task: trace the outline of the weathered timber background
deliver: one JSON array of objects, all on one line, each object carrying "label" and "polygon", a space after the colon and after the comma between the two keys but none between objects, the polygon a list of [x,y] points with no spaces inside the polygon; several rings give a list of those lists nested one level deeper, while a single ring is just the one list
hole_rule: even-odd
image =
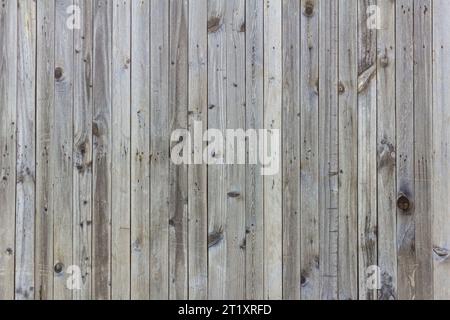
[{"label": "weathered timber background", "polygon": [[[12,0],[0,0],[0,299],[450,299],[450,0]],[[282,129],[282,169],[276,176],[261,176],[257,165],[177,166],[170,161],[170,132],[182,128],[193,130],[194,121],[203,121],[204,129],[249,128]],[[381,286],[375,291],[370,277],[373,266],[380,267]],[[81,287],[70,288],[77,271],[81,270]],[[368,21],[378,14],[374,30]]]}]

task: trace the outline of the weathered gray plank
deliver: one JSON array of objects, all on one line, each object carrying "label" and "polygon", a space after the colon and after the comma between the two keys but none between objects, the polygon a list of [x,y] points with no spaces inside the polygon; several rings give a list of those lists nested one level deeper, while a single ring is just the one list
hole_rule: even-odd
[{"label": "weathered gray plank", "polygon": [[[264,238],[263,203],[263,178],[261,175],[261,166],[248,163],[246,170],[246,189],[245,193],[246,211],[246,298],[259,300],[263,298],[264,276],[263,271],[264,265],[263,236]],[[245,26],[246,34],[246,81],[247,85],[246,102],[246,129],[253,129],[258,130],[263,128],[264,72],[264,45],[263,41],[264,35],[264,3],[259,0],[246,0],[246,22]],[[247,154],[250,150],[250,146],[247,146]]]},{"label": "weathered gray plank", "polygon": [[395,118],[395,14],[395,2],[388,0],[378,0],[381,22],[381,27],[377,35],[377,68],[378,72],[377,83],[377,178],[378,193],[377,195],[378,203],[378,263],[381,270],[381,282],[382,287],[379,293],[379,299],[397,299],[397,276],[396,223],[396,163]]},{"label": "weathered gray plank", "polygon": [[52,205],[54,224],[53,250],[54,254],[54,299],[68,300],[72,298],[72,290],[68,290],[66,272],[72,264],[72,224],[73,220],[72,213],[73,207],[72,203],[73,171],[73,132],[72,125],[66,125],[73,123],[73,98],[74,70],[73,66],[74,48],[74,26],[69,23],[67,9],[74,4],[72,0],[55,1],[55,100],[53,124],[50,149],[51,155],[52,193]]},{"label": "weathered gray plank", "polygon": [[38,32],[37,39],[37,79],[36,88],[37,92],[36,111],[36,208],[35,266],[35,299],[40,300],[48,300],[53,299],[53,224],[51,162],[50,154],[51,136],[51,131],[53,121],[55,72],[54,67],[54,28],[55,2],[51,0],[37,1],[37,28]]},{"label": "weathered gray plank", "polygon": [[[188,295],[191,300],[208,299],[208,221],[207,212],[208,208],[207,199],[208,194],[207,187],[207,165],[191,165],[188,169],[188,251],[188,268],[189,290]],[[208,5],[207,0],[190,0],[189,5],[188,64],[188,121],[189,131],[192,138],[195,121],[201,121],[203,130],[207,128],[208,112],[207,108],[208,100],[208,37],[207,33]],[[205,146],[204,142],[201,147]]]},{"label": "weathered gray plank", "polygon": [[4,1],[0,9],[0,49],[0,221],[2,221],[0,229],[0,300],[10,300],[14,299],[14,261],[15,254],[14,250],[15,232],[14,228],[16,207],[15,200],[16,182],[15,184],[16,168],[16,107],[17,61],[17,3],[13,0]]},{"label": "weathered gray plank", "polygon": [[[245,167],[238,161],[239,148],[246,148],[227,136],[225,149],[226,165],[226,224],[224,228],[224,233],[226,244],[227,265],[225,299],[243,299],[245,295],[245,269],[241,267],[245,264]],[[226,129],[240,129],[245,128],[245,14],[245,0],[228,0],[226,8],[226,22],[225,27],[226,33],[227,87],[226,125]],[[230,159],[234,159],[231,163],[227,163]],[[239,196],[230,196],[235,193]]]},{"label": "weathered gray plank", "polygon": [[131,89],[131,155],[132,159],[131,168],[131,243],[132,247],[131,256],[131,298],[140,300],[149,299],[150,275],[149,276],[150,251],[149,239],[150,215],[150,99],[150,1],[132,1],[132,32]]},{"label": "weathered gray plank", "polygon": [[320,266],[320,298],[326,300],[338,298],[337,278],[338,222],[338,124],[338,34],[338,7],[336,1],[320,0],[319,5],[319,28],[320,32],[319,39],[319,115],[319,212],[320,234]]},{"label": "weathered gray plank", "polygon": [[301,65],[300,69],[301,89],[300,93],[301,99],[300,111],[301,129],[301,160],[300,164],[301,184],[301,222],[300,226],[301,242],[301,300],[314,300],[319,299],[320,295],[319,245],[320,241],[319,220],[319,115],[319,8],[319,0],[301,0]]},{"label": "weathered gray plank", "polygon": [[111,84],[112,42],[112,1],[104,0],[95,0],[93,14],[93,37],[94,41],[93,50],[93,121],[92,125],[93,129],[93,214],[92,273],[92,295],[94,299],[106,300],[111,298],[111,201],[111,164],[112,136],[111,132],[112,102]]},{"label": "weathered gray plank", "polygon": [[131,0],[113,0],[113,7],[112,65],[112,152],[112,178],[111,182],[112,202],[112,245],[111,249],[112,261],[111,267],[112,281],[111,286],[113,300],[130,299],[130,189],[130,163],[131,159],[130,142],[130,128],[131,122],[130,118],[131,52]]},{"label": "weathered gray plank", "polygon": [[[73,159],[74,163],[73,188],[73,261],[75,267],[72,271],[74,278],[72,285],[75,289],[72,296],[76,300],[86,300],[91,298],[92,243],[92,118],[92,93],[93,82],[92,75],[92,40],[92,1],[75,0],[74,5],[80,9],[80,29],[74,29],[74,101],[73,136],[74,142]],[[81,276],[81,280],[76,276]]]},{"label": "weathered gray plank", "polygon": [[[281,130],[282,90],[282,1],[276,1],[264,0],[264,25],[266,26],[264,34],[264,127],[271,135],[275,134],[273,130]],[[283,240],[282,233],[282,176],[281,167],[280,170],[273,175],[264,177],[264,274],[264,298],[269,299],[282,299],[282,244]],[[270,153],[276,157],[281,158],[281,140],[278,146],[266,144],[263,153],[267,153],[267,147],[271,148]]]},{"label": "weathered gray plank", "polygon": [[[226,31],[225,24],[228,23],[226,16],[226,9],[227,1],[215,0],[209,0],[208,5],[208,104],[208,129],[216,129],[224,132],[226,125],[226,96],[227,74],[226,43]],[[223,165],[218,164],[208,166],[208,287],[208,299],[225,299],[225,284],[227,272],[226,247],[224,239],[224,229],[226,225],[226,196],[225,169]],[[218,162],[222,160],[224,156],[220,150],[208,150],[212,158]]]},{"label": "weathered gray plank", "polygon": [[167,183],[169,179],[169,147],[170,143],[169,122],[169,93],[168,89],[169,69],[169,2],[165,0],[151,0],[151,46],[150,50],[151,60],[151,85],[150,89],[151,95],[151,140],[150,149],[151,155],[150,174],[151,178],[150,233],[150,299],[167,299],[169,295],[168,255],[169,209],[169,187]]},{"label": "weathered gray plank", "polygon": [[431,191],[432,147],[432,112],[433,108],[432,93],[433,78],[432,73],[432,49],[433,45],[432,20],[432,0],[415,0],[414,5],[414,127],[414,159],[415,197],[413,205],[415,212],[415,228],[416,268],[415,275],[416,293],[415,298],[419,300],[433,298],[433,269]]},{"label": "weathered gray plank", "polygon": [[17,101],[16,164],[16,207],[15,268],[15,298],[19,300],[34,299],[34,240],[35,220],[34,216],[35,204],[35,119],[36,53],[36,3],[31,0],[18,1],[17,22],[17,93]]},{"label": "weathered gray plank", "polygon": [[358,49],[357,32],[357,1],[339,0],[339,83],[338,87],[339,97],[339,189],[338,262],[338,284],[340,300],[353,300],[358,298],[357,232],[358,228],[358,186],[357,182],[358,170],[358,142],[357,75],[357,53]]},{"label": "weathered gray plank", "polygon": [[[188,298],[188,204],[188,176],[187,165],[176,165],[171,162],[169,169],[169,213],[170,217],[169,224],[169,299],[184,300]],[[188,32],[189,28],[188,19],[188,0],[170,0],[169,30],[170,34],[169,55],[170,62],[169,73],[169,132],[179,129],[187,129],[188,113]]]},{"label": "weathered gray plank", "polygon": [[376,73],[377,69],[376,62],[376,20],[368,21],[374,18],[374,9],[376,5],[376,0],[358,0],[358,80],[357,84],[358,96],[358,247],[359,299],[368,300],[373,300],[377,298],[377,283],[375,277],[373,282],[368,280],[368,276],[373,275],[374,269],[377,265],[377,200],[376,196],[377,188],[376,145],[377,99]]},{"label": "weathered gray plank", "polygon": [[415,227],[414,220],[415,210],[406,200],[413,201],[415,193],[414,182],[414,96],[413,36],[414,26],[413,22],[414,4],[412,0],[402,0],[396,2],[396,117],[397,170],[397,197],[399,202],[404,200],[403,207],[397,209],[397,250],[398,298],[402,300],[412,300],[415,296],[415,272],[416,268],[415,257]]},{"label": "weathered gray plank", "polygon": [[448,103],[450,96],[450,92],[448,89],[448,84],[450,80],[450,39],[447,31],[450,26],[450,21],[448,17],[450,13],[450,2],[443,0],[435,0],[433,3],[433,50],[434,54],[433,67],[433,99],[432,134],[433,147],[432,152],[433,158],[432,181],[432,187],[431,191],[432,199],[432,215],[433,219],[432,238],[434,265],[433,271],[434,277],[434,298],[440,300],[450,298],[450,278],[448,277],[450,265],[448,265],[450,236],[449,219],[449,201],[450,183],[447,175],[450,169],[449,152],[449,147],[448,140],[450,136]]},{"label": "weathered gray plank", "polygon": [[282,133],[283,149],[283,181],[282,190],[283,196],[282,200],[283,220],[283,299],[292,300],[299,299],[301,282],[300,275],[301,268],[300,263],[300,238],[301,234],[300,225],[300,168],[299,164],[300,158],[300,76],[300,2],[296,0],[283,0],[282,5],[283,14],[282,27],[282,34],[283,78]]}]

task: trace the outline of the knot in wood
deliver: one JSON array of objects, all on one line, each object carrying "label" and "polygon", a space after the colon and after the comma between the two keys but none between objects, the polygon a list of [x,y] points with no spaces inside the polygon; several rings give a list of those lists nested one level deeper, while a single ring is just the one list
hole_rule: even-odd
[{"label": "knot in wood", "polygon": [[54,269],[55,273],[59,274],[62,273],[62,272],[64,268],[64,264],[59,262],[60,263],[55,264]]},{"label": "knot in wood", "polygon": [[405,211],[405,212],[410,210],[411,208],[411,203],[409,199],[404,195],[400,195],[397,200],[397,206],[400,210]]},{"label": "knot in wood", "polygon": [[310,2],[306,2],[304,10],[304,15],[308,17],[309,17],[313,16],[314,12],[314,4]]},{"label": "knot in wood", "polygon": [[55,78],[56,80],[60,80],[62,78],[63,74],[63,69],[60,67],[56,67],[55,70]]}]

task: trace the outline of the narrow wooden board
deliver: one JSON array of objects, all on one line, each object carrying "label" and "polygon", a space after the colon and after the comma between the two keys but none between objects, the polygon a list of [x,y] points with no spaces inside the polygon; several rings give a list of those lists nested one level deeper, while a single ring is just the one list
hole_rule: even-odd
[{"label": "narrow wooden board", "polygon": [[450,80],[450,39],[446,31],[450,26],[450,20],[447,18],[450,13],[450,2],[443,0],[434,0],[433,5],[433,50],[434,54],[433,67],[433,99],[432,134],[433,147],[432,152],[433,158],[432,181],[432,216],[433,273],[434,299],[441,300],[450,298],[450,280],[448,276],[450,266],[448,263],[449,254],[450,232],[448,223],[449,219],[449,213],[448,208],[450,199],[448,195],[450,190],[450,183],[447,177],[450,168],[448,139],[450,133],[448,123],[449,117],[448,100],[450,96],[447,85]]},{"label": "narrow wooden board", "polygon": [[[208,175],[206,163],[199,165],[189,165],[188,170],[188,274],[189,287],[188,294],[189,299],[196,300],[204,300],[208,298],[208,195],[207,189]],[[207,0],[189,1],[188,65],[188,127],[192,138],[196,121],[202,121],[202,130],[207,129],[208,113],[208,36],[207,32],[208,6]],[[202,142],[202,151],[206,144]]]},{"label": "narrow wooden board", "polygon": [[73,159],[74,163],[73,184],[73,266],[72,271],[73,281],[70,282],[74,289],[73,296],[74,300],[86,300],[91,298],[92,278],[92,167],[93,160],[92,155],[92,142],[93,90],[92,67],[93,43],[92,34],[93,30],[92,19],[93,9],[91,1],[75,0],[74,5],[79,8],[80,18],[80,29],[74,29],[74,111],[73,115],[74,129],[73,137],[74,141]]},{"label": "narrow wooden board", "polygon": [[16,187],[15,179],[16,173],[16,112],[17,58],[17,6],[16,1],[10,0],[4,2],[0,10],[0,48],[0,167],[0,219],[2,223],[0,227],[0,284],[0,300],[14,300],[14,287],[15,269],[14,265],[15,251],[14,247],[15,235],[15,219],[16,205],[15,201]]},{"label": "narrow wooden board", "polygon": [[131,0],[113,0],[112,67],[112,170],[111,190],[112,210],[112,245],[111,249],[112,259],[111,269],[112,277],[112,300],[126,300],[130,298],[130,234],[131,230],[130,221],[130,203],[131,193],[130,189],[131,151],[130,139],[131,133],[130,105],[131,99]]},{"label": "narrow wooden board", "polygon": [[375,195],[377,191],[376,135],[377,131],[377,66],[376,62],[377,54],[376,43],[377,39],[376,0],[359,0],[358,5],[358,80],[357,84],[358,96],[358,247],[359,299],[368,300],[375,300],[377,296],[378,281],[376,277],[377,265],[377,199]]},{"label": "narrow wooden board", "polygon": [[[264,25],[267,26],[264,33],[264,129],[268,130],[270,136],[274,134],[274,130],[279,130],[280,137],[278,146],[265,144],[264,154],[268,153],[267,146],[271,148],[270,153],[277,159],[281,159],[281,139],[282,104],[282,2],[278,1],[264,0]],[[264,284],[264,299],[282,299],[283,294],[282,283],[282,245],[283,241],[282,230],[282,177],[281,160],[280,161],[280,169],[273,175],[265,175],[264,180]]]},{"label": "narrow wooden board", "polygon": [[[188,169],[187,165],[177,165],[170,161],[169,174],[169,213],[170,217],[169,224],[169,299],[180,300],[186,300],[188,296]],[[187,130],[188,120],[188,34],[189,27],[188,20],[188,0],[170,0],[169,30],[170,34],[169,53],[170,64],[169,71],[169,135],[176,130],[183,129]],[[170,150],[172,151],[173,144],[171,140]]]},{"label": "narrow wooden board", "polygon": [[282,39],[283,73],[282,117],[283,165],[283,182],[282,186],[283,202],[283,284],[283,299],[290,300],[300,300],[301,284],[300,273],[301,269],[300,262],[300,239],[301,235],[300,222],[301,213],[300,196],[300,151],[301,147],[300,138],[300,118],[301,114],[300,105],[300,79],[299,74],[301,74],[300,65],[300,19],[300,2],[295,0],[283,1]]},{"label": "narrow wooden board", "polygon": [[94,42],[93,51],[93,121],[92,125],[93,135],[93,214],[92,273],[92,298],[99,300],[107,300],[111,298],[111,189],[111,182],[112,122],[112,100],[111,85],[112,73],[111,69],[112,57],[112,1],[104,0],[95,0],[93,12],[93,38]]},{"label": "narrow wooden board", "polygon": [[387,0],[379,0],[378,3],[381,20],[381,27],[377,34],[377,68],[378,72],[377,83],[377,175],[378,222],[378,264],[381,270],[381,289],[379,293],[379,298],[385,300],[397,298],[397,264],[396,233],[396,168],[397,152],[395,132],[395,77],[396,63],[395,58],[396,54],[395,41],[395,2]]},{"label": "narrow wooden board", "polygon": [[415,296],[416,300],[433,299],[433,257],[431,196],[432,184],[431,178],[432,166],[432,145],[433,87],[432,63],[433,35],[432,28],[433,2],[429,0],[415,0],[414,5],[414,128],[414,157],[415,197],[413,205],[415,212],[415,238],[416,260],[415,282],[416,286]]},{"label": "narrow wooden board", "polygon": [[15,244],[15,299],[20,300],[30,300],[34,298],[35,285],[34,278],[34,265],[35,203],[35,138],[36,68],[36,2],[31,0],[18,1],[17,18],[17,88],[16,113],[17,117],[16,148],[16,221],[15,227],[16,231]]},{"label": "narrow wooden board", "polygon": [[[248,162],[246,170],[246,189],[245,193],[246,211],[246,298],[259,300],[263,298],[264,278],[263,270],[264,266],[264,259],[263,242],[264,232],[263,199],[263,178],[261,174],[261,164],[251,164]],[[245,25],[246,37],[246,81],[247,85],[246,102],[246,129],[253,129],[258,130],[263,129],[264,83],[264,4],[261,0],[248,0],[246,3],[246,21]],[[250,146],[247,146],[247,151],[250,157]]]},{"label": "narrow wooden board", "polygon": [[51,134],[53,124],[55,72],[54,49],[54,19],[55,12],[54,1],[50,0],[37,1],[37,27],[38,31],[37,42],[37,79],[41,79],[36,84],[37,95],[36,108],[36,203],[35,272],[35,300],[53,300],[53,226],[51,160],[50,156]]},{"label": "narrow wooden board", "polygon": [[[208,165],[208,201],[208,299],[225,299],[225,292],[227,269],[226,250],[227,250],[224,232],[226,225],[226,196],[225,169],[223,165]],[[224,132],[226,127],[226,92],[227,78],[226,39],[226,8],[228,1],[214,0],[208,1],[208,20],[207,24],[208,32],[208,129],[214,129]],[[207,150],[216,162],[224,157],[220,150]]]},{"label": "narrow wooden board", "polygon": [[139,300],[149,299],[150,293],[150,267],[150,246],[149,242],[150,212],[150,1],[132,1],[131,54],[131,137],[131,240],[132,249],[131,254],[131,298]]},{"label": "narrow wooden board", "polygon": [[354,300],[358,298],[358,269],[357,255],[358,205],[358,113],[357,96],[358,64],[357,59],[358,53],[357,22],[358,13],[356,1],[339,0],[339,82],[338,87],[339,101],[339,188],[338,263],[338,287],[340,300]]},{"label": "narrow wooden board", "polygon": [[300,14],[301,24],[300,30],[301,34],[300,59],[300,79],[301,83],[300,94],[300,114],[301,128],[300,142],[301,146],[300,179],[300,206],[301,222],[300,226],[301,246],[301,275],[300,279],[301,287],[301,293],[300,298],[304,300],[317,300],[320,296],[320,254],[319,250],[320,236],[319,206],[319,79],[319,0],[301,0]]},{"label": "narrow wooden board", "polygon": [[331,300],[338,298],[338,255],[338,212],[339,208],[338,189],[338,177],[339,173],[338,152],[338,63],[338,7],[336,1],[320,0],[319,5],[319,84],[319,195],[320,255],[319,259],[320,277],[320,299]]},{"label": "narrow wooden board", "polygon": [[169,251],[168,247],[169,239],[169,187],[167,183],[169,179],[169,142],[170,138],[169,125],[169,36],[169,2],[165,0],[151,0],[151,46],[150,50],[151,64],[150,70],[151,74],[151,84],[150,88],[151,96],[151,141],[150,145],[151,159],[150,169],[151,173],[150,236],[150,299],[169,299]]},{"label": "narrow wooden board", "polygon": [[414,221],[415,211],[413,205],[415,194],[414,171],[414,67],[413,57],[414,51],[413,45],[414,17],[414,2],[410,0],[401,0],[396,2],[396,118],[397,169],[397,198],[410,201],[409,208],[406,202],[404,208],[397,208],[397,249],[398,299],[405,300],[412,300],[415,296],[415,276],[416,268],[415,227]]}]

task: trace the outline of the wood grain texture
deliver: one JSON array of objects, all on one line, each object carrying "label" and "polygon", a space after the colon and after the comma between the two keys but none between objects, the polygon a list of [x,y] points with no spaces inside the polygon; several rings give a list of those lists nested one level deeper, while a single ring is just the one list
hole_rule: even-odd
[{"label": "wood grain texture", "polygon": [[[216,129],[222,132],[226,129],[226,122],[227,84],[226,31],[225,24],[229,22],[226,18],[226,6],[228,2],[217,0],[210,0],[208,3],[208,40],[208,129]],[[225,288],[227,280],[226,243],[224,240],[224,228],[226,225],[226,198],[225,167],[222,165],[208,165],[208,201],[208,298],[213,299],[225,299]],[[218,149],[209,151],[218,164],[224,156]]]},{"label": "wood grain texture", "polygon": [[319,223],[320,229],[319,233],[320,239],[319,257],[320,279],[320,299],[328,300],[338,298],[337,260],[338,256],[338,212],[339,208],[338,189],[338,11],[337,2],[333,1],[319,0],[319,46],[320,50],[319,57],[319,140]]},{"label": "wood grain texture", "polygon": [[449,266],[447,262],[449,255],[449,233],[447,221],[449,216],[448,207],[449,199],[448,194],[450,186],[445,173],[449,170],[448,148],[449,128],[448,124],[449,118],[449,111],[446,106],[449,96],[449,92],[446,88],[449,78],[450,61],[449,57],[450,39],[447,34],[443,32],[449,26],[449,20],[446,18],[450,12],[450,2],[439,0],[433,2],[433,50],[434,54],[433,77],[433,109],[432,113],[433,139],[433,147],[432,152],[433,158],[432,181],[432,224],[433,222],[432,237],[433,253],[434,299],[440,300],[447,299],[450,294],[449,278],[447,277]]},{"label": "wood grain texture", "polygon": [[150,188],[151,192],[150,205],[150,299],[169,299],[169,250],[168,246],[169,240],[169,150],[170,133],[169,128],[169,2],[165,0],[151,0],[151,26],[150,71],[151,81],[150,90],[151,94],[150,127],[151,136],[150,147],[151,160],[150,165]]},{"label": "wood grain texture", "polygon": [[[208,170],[206,164],[188,167],[188,200],[188,279],[189,283],[188,298],[194,300],[208,299],[208,178]],[[191,137],[194,132],[196,121],[202,121],[202,129],[206,129],[208,121],[208,32],[207,28],[208,10],[208,1],[204,0],[189,1],[188,54],[188,126]],[[204,147],[206,143],[202,143],[200,147]],[[193,146],[194,150],[198,145]]]},{"label": "wood grain texture", "polygon": [[148,299],[150,294],[150,270],[149,266],[150,256],[149,230],[150,226],[150,1],[132,1],[131,51],[131,154],[131,260],[131,298],[139,300]]},{"label": "wood grain texture", "polygon": [[93,4],[93,83],[94,88],[93,103],[93,121],[92,125],[93,137],[93,188],[92,192],[93,202],[93,214],[92,273],[92,295],[94,299],[106,300],[111,298],[111,193],[111,162],[112,138],[111,134],[112,118],[112,100],[111,83],[112,73],[111,69],[112,59],[112,1],[96,0]]},{"label": "wood grain texture", "polygon": [[[171,299],[184,300],[188,298],[188,176],[188,165],[180,165],[170,164],[169,173],[169,200],[169,213],[170,217],[169,224],[169,294]],[[188,123],[188,32],[189,28],[188,21],[189,6],[187,0],[171,0],[170,6],[169,29],[170,33],[169,56],[170,61],[169,74],[169,128],[170,132],[180,129],[187,129]]]},{"label": "wood grain texture", "polygon": [[[264,129],[268,130],[268,135],[273,136],[275,130],[281,130],[282,114],[282,14],[282,2],[266,0],[264,2],[264,24],[269,27],[265,29],[264,46],[265,47],[264,58]],[[264,275],[264,298],[278,300],[283,298],[282,275],[283,268],[282,263],[282,246],[283,242],[282,229],[282,172],[280,170],[273,175],[264,177]],[[264,153],[269,152],[267,148],[271,148],[270,152],[276,156],[281,154],[281,140],[279,146],[271,145],[264,143]],[[265,139],[269,139],[266,135]]]},{"label": "wood grain texture", "polygon": [[339,106],[339,196],[338,253],[338,274],[339,300],[353,300],[358,298],[357,251],[357,230],[358,190],[357,186],[358,164],[358,134],[357,81],[357,1],[339,0],[339,80],[338,88],[339,96],[338,100]]},{"label": "wood grain texture", "polygon": [[130,222],[130,198],[131,152],[130,148],[131,122],[130,116],[131,88],[131,0],[113,0],[112,71],[112,151],[111,155],[112,163],[111,170],[112,174],[111,187],[112,211],[111,230],[112,238],[111,251],[112,259],[111,268],[112,278],[111,282],[112,290],[112,300],[126,300],[130,298],[130,235],[131,229]]},{"label": "wood grain texture", "polygon": [[396,236],[396,164],[397,156],[395,122],[396,107],[395,102],[395,72],[396,68],[395,25],[395,2],[388,0],[379,0],[377,4],[379,7],[382,27],[377,34],[377,68],[378,72],[377,81],[377,169],[378,227],[378,265],[381,269],[381,283],[382,287],[378,297],[383,300],[397,299],[397,259]]},{"label": "wood grain texture", "polygon": [[[246,166],[246,188],[245,192],[246,212],[246,299],[263,299],[264,280],[263,267],[264,258],[263,245],[264,227],[263,204],[263,178],[260,174],[261,166],[256,164]],[[263,2],[258,0],[250,0],[246,2],[246,20],[245,24],[246,38],[246,85],[247,89],[246,96],[246,129],[263,129],[264,73],[264,9]],[[249,154],[251,146],[247,146],[247,153]]]},{"label": "wood grain texture", "polygon": [[16,119],[17,123],[16,140],[16,221],[15,227],[16,231],[15,244],[15,298],[19,300],[28,300],[34,298],[35,285],[34,278],[34,241],[35,219],[34,215],[35,203],[35,111],[36,94],[35,90],[36,84],[36,3],[31,0],[25,0],[17,2],[17,82]]},{"label": "wood grain texture", "polygon": [[46,0],[37,2],[37,27],[38,31],[37,42],[37,65],[36,75],[38,80],[36,85],[36,207],[35,270],[35,300],[53,300],[53,218],[51,164],[51,140],[54,112],[54,85],[55,51],[54,53],[55,39],[54,35],[55,29],[55,12],[54,1]]},{"label": "wood grain texture", "polygon": [[[415,195],[414,170],[414,94],[413,35],[414,26],[413,22],[414,2],[409,0],[403,0],[396,3],[396,119],[397,169],[397,198],[405,197],[409,199],[414,199]],[[397,249],[398,299],[409,300],[415,297],[416,248],[415,243],[415,226],[414,221],[415,211],[412,204],[408,209],[397,209]]]},{"label": "wood grain texture", "polygon": [[282,137],[283,145],[283,183],[282,187],[283,223],[283,298],[291,300],[299,299],[301,290],[300,268],[300,259],[301,255],[300,246],[301,231],[300,226],[300,168],[299,164],[301,144],[300,139],[300,76],[300,5],[299,1],[288,1],[283,1],[283,30],[282,48],[283,62],[283,94],[282,109],[283,133]]},{"label": "wood grain texture", "polygon": [[[0,13],[0,299],[146,300],[151,299],[250,299],[325,300],[450,299],[448,272],[449,247],[448,212],[448,170],[449,118],[447,109],[450,37],[447,32],[450,7],[446,0],[92,0],[1,0]],[[264,162],[271,154],[279,164],[271,173]],[[191,163],[172,161],[180,156]]]},{"label": "wood grain texture", "polygon": [[304,300],[317,300],[320,296],[320,248],[319,197],[319,69],[319,0],[312,1],[305,0],[301,1],[300,16],[301,21],[300,32],[301,41],[300,52],[300,102],[300,141],[301,147],[300,154],[301,158],[300,167],[300,208],[301,222],[300,227],[301,247],[300,251],[301,261],[301,272],[300,277],[301,291],[300,298]]},{"label": "wood grain texture", "polygon": [[16,118],[17,106],[16,102],[17,68],[17,8],[16,1],[5,1],[0,9],[0,28],[5,31],[1,32],[0,37],[0,133],[0,219],[3,225],[8,227],[2,229],[0,233],[0,284],[0,300],[14,300],[15,256],[15,228],[10,227],[15,225],[15,220],[16,206],[15,199],[16,185],[15,181],[16,171]]},{"label": "wood grain texture", "polygon": [[358,120],[358,262],[359,282],[358,286],[360,299],[376,300],[377,296],[376,287],[371,285],[375,284],[367,281],[367,277],[374,274],[372,268],[377,265],[377,199],[373,196],[377,191],[376,139],[377,131],[377,88],[376,41],[377,29],[372,24],[368,24],[368,20],[375,5],[376,0],[363,0],[358,2]]},{"label": "wood grain texture", "polygon": [[75,299],[82,300],[91,299],[92,277],[92,162],[92,145],[93,88],[92,57],[93,53],[92,24],[92,18],[93,8],[92,3],[78,0],[73,3],[80,8],[80,29],[74,29],[74,88],[73,137],[74,141],[73,160],[74,164],[73,183],[73,262],[78,268],[73,269],[72,276],[80,272],[81,279],[77,279],[72,283],[78,289],[73,292]]},{"label": "wood grain texture", "polygon": [[415,274],[416,299],[433,299],[433,260],[431,195],[431,176],[433,159],[432,154],[432,140],[433,90],[432,61],[433,39],[429,36],[432,32],[432,15],[433,9],[432,2],[428,0],[415,0],[414,5],[414,127],[414,159],[415,197],[414,205],[415,215],[415,236],[416,260],[417,268]]}]

